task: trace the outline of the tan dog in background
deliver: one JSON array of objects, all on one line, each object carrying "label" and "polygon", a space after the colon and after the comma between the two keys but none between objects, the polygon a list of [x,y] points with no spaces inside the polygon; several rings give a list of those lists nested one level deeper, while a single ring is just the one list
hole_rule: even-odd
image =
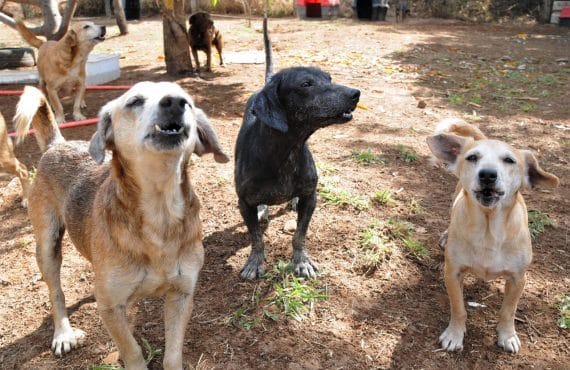
[{"label": "tan dog in background", "polygon": [[6,123],[2,114],[0,112],[0,172],[12,174],[18,177],[22,187],[22,206],[27,208],[27,197],[29,185],[28,171],[25,165],[18,160],[15,156],[11,139],[8,136]]},{"label": "tan dog in background", "polygon": [[[229,161],[219,146],[216,135],[204,112],[195,106],[190,96],[174,83],[140,82],[117,99],[106,104],[100,111],[98,127],[90,142],[63,140],[52,114],[43,120],[36,113],[48,104],[40,90],[27,86],[17,107],[15,120],[19,134],[24,135],[31,122],[37,130],[36,137],[43,153],[29,197],[29,215],[36,235],[38,265],[49,290],[55,330],[51,348],[58,356],[80,345],[84,338],[84,331],[70,326],[59,276],[62,259],[62,240],[65,230],[80,253],[91,262],[95,273],[94,292],[101,317],[108,331],[119,349],[121,358],[127,369],[146,369],[142,351],[132,334],[126,316],[128,304],[146,296],[165,295],[164,315],[166,345],[163,363],[165,369],[182,369],[182,350],[185,330],[192,312],[194,291],[204,257],[201,222],[199,216],[200,203],[191,186],[188,164],[191,153],[202,154],[212,152],[219,163]],[[112,161],[105,161],[105,150],[112,151]]]},{"label": "tan dog in background", "polygon": [[487,139],[477,128],[459,120],[448,120],[436,128],[436,134],[426,139],[433,154],[447,166],[448,170],[457,176],[459,181],[452,209],[445,254],[445,282],[450,302],[451,316],[449,325],[439,338],[442,348],[449,351],[461,350],[466,329],[466,313],[462,292],[463,277],[469,272],[485,280],[504,277],[506,281],[504,298],[497,327],[498,343],[505,351],[516,353],[522,348],[514,326],[515,312],[525,284],[525,273],[532,260],[531,238],[528,227],[527,209],[520,191],[524,188],[532,188],[537,185],[552,188],[560,184],[557,177],[542,170],[533,154],[527,150],[518,150],[501,141]]},{"label": "tan dog in background", "polygon": [[39,87],[48,97],[55,114],[55,118],[58,123],[63,123],[65,119],[64,111],[58,95],[61,91],[68,95],[75,89],[75,96],[73,108],[73,119],[82,121],[85,117],[81,112],[81,108],[87,107],[84,100],[86,73],[86,66],[88,55],[99,42],[103,41],[106,31],[105,26],[96,25],[92,22],[78,22],[73,24],[60,41],[43,41],[27,28],[21,19],[16,19],[16,28],[27,42],[38,49],[37,67],[39,76]]}]

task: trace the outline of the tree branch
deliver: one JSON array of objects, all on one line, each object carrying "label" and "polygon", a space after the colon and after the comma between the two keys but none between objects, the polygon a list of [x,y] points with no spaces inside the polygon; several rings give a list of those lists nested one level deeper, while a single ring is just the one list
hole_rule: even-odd
[{"label": "tree branch", "polygon": [[68,29],[70,22],[73,17],[75,12],[78,5],[77,0],[67,0],[66,6],[64,12],[63,18],[59,29],[54,36],[54,40],[59,40],[64,36]]}]

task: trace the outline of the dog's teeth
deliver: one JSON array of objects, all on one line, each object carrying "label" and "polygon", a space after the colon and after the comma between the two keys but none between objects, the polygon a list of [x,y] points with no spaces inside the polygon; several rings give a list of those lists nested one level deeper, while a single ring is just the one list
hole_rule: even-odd
[{"label": "dog's teeth", "polygon": [[156,131],[162,131],[159,125],[155,124],[154,128],[155,128]]},{"label": "dog's teeth", "polygon": [[177,133],[182,133],[184,129],[184,128],[182,125],[177,131]]}]

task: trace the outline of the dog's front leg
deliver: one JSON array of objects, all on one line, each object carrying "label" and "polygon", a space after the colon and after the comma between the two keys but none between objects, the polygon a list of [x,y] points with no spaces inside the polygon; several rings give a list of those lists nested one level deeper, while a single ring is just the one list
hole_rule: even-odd
[{"label": "dog's front leg", "polygon": [[119,350],[121,359],[124,363],[126,369],[147,369],[146,363],[144,359],[142,351],[132,334],[128,324],[126,313],[127,301],[116,302],[111,305],[107,305],[103,302],[107,299],[102,299],[96,293],[96,297],[101,318],[112,338]]},{"label": "dog's front leg", "polygon": [[192,47],[192,54],[196,63],[196,72],[199,73],[200,71],[200,65],[198,57],[198,52],[197,48]]},{"label": "dog's front leg", "polygon": [[193,293],[183,293],[177,292],[167,292],[165,300],[165,355],[163,365],[165,370],[179,370],[183,369],[182,358],[182,354],[185,330],[190,319],[193,307]]},{"label": "dog's front leg", "polygon": [[505,295],[499,315],[499,322],[497,326],[498,341],[498,345],[508,352],[517,353],[521,347],[521,343],[516,333],[514,320],[518,302],[522,294],[526,280],[524,271],[522,274],[519,274],[506,278],[505,291]]},{"label": "dog's front leg", "polygon": [[64,123],[65,119],[63,107],[60,101],[58,96],[57,91],[54,90],[50,88],[46,88],[49,100],[54,112],[56,121],[59,124]]},{"label": "dog's front leg", "polygon": [[84,100],[85,89],[85,85],[81,82],[77,85],[77,89],[74,102],[73,111],[73,118],[77,121],[86,119],[86,117],[82,114],[81,109],[86,107]]},{"label": "dog's front leg", "polygon": [[449,324],[445,331],[440,335],[439,340],[443,349],[448,351],[463,350],[463,340],[466,329],[466,320],[467,314],[464,305],[462,287],[463,273],[451,263],[447,261],[445,263],[445,283],[450,303],[450,314],[451,316]]},{"label": "dog's front leg", "polygon": [[297,206],[298,215],[297,222],[297,227],[293,239],[293,257],[294,271],[296,275],[306,277],[315,277],[318,270],[316,265],[307,254],[305,242],[306,240],[306,235],[310,221],[316,205],[316,194],[314,191],[309,195],[300,196]]},{"label": "dog's front leg", "polygon": [[252,248],[251,253],[246,263],[240,273],[241,277],[245,279],[254,279],[262,276],[265,272],[263,264],[265,259],[263,237],[262,231],[259,223],[256,206],[249,206],[244,200],[240,199],[239,202],[239,209],[248,229],[251,238]]},{"label": "dog's front leg", "polygon": [[211,59],[212,49],[211,44],[207,46],[206,53],[207,58],[206,65],[206,70],[207,72],[211,72]]}]

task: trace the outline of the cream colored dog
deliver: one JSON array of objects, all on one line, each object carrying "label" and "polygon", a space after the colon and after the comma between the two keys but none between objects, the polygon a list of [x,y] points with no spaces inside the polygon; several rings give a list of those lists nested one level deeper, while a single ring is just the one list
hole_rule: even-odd
[{"label": "cream colored dog", "polygon": [[105,26],[96,25],[92,22],[78,22],[73,24],[61,40],[57,41],[50,40],[46,41],[41,40],[25,26],[21,19],[16,19],[16,27],[24,39],[31,45],[39,49],[37,64],[39,79],[39,86],[48,97],[55,114],[55,119],[59,124],[65,121],[64,111],[58,95],[61,91],[69,95],[75,88],[75,96],[73,108],[73,119],[82,121],[85,117],[81,112],[81,108],[87,107],[84,100],[86,71],[86,66],[88,55],[99,42],[103,41],[106,31]]},{"label": "cream colored dog", "polygon": [[518,150],[501,141],[488,139],[475,127],[458,120],[453,121],[447,120],[435,130],[437,134],[426,139],[433,154],[447,166],[448,170],[458,177],[459,182],[452,208],[447,243],[445,247],[445,282],[450,302],[451,316],[449,325],[439,338],[442,348],[449,351],[461,350],[466,329],[466,313],[462,292],[462,279],[468,271],[485,280],[504,277],[506,281],[504,298],[497,327],[498,345],[508,352],[519,352],[521,345],[514,326],[515,311],[525,284],[525,273],[532,260],[531,238],[528,227],[527,209],[520,191],[524,188],[532,188],[537,185],[552,188],[560,184],[557,177],[541,169],[534,155],[529,150]]},{"label": "cream colored dog", "polygon": [[27,197],[29,185],[29,181],[28,172],[26,166],[17,159],[14,153],[11,139],[8,136],[6,123],[2,114],[0,112],[0,171],[18,176],[22,187],[22,206],[27,208]]},{"label": "cream colored dog", "polygon": [[[58,356],[81,344],[85,335],[81,330],[71,326],[66,313],[65,301],[60,282],[60,268],[62,260],[62,240],[65,230],[80,253],[92,263],[95,275],[94,292],[102,320],[119,349],[121,358],[127,369],[146,369],[142,351],[132,334],[127,321],[126,312],[128,304],[142,297],[157,295],[165,295],[164,313],[166,346],[163,364],[165,369],[182,369],[182,350],[185,330],[191,315],[195,287],[204,257],[198,199],[191,186],[188,162],[192,152],[199,154],[212,152],[219,163],[229,161],[218,145],[215,133],[204,113],[195,106],[190,96],[174,83],[140,82],[123,95],[105,105],[100,111],[98,127],[90,142],[74,141],[66,142],[61,135],[52,114],[46,119],[36,116],[38,110],[48,104],[39,90],[27,86],[18,104],[15,121],[18,133],[24,135],[32,121],[37,131],[36,135],[43,154],[29,196],[29,215],[36,235],[38,265],[49,290],[55,331],[51,348]],[[112,151],[112,161],[105,161],[106,150]]]}]

